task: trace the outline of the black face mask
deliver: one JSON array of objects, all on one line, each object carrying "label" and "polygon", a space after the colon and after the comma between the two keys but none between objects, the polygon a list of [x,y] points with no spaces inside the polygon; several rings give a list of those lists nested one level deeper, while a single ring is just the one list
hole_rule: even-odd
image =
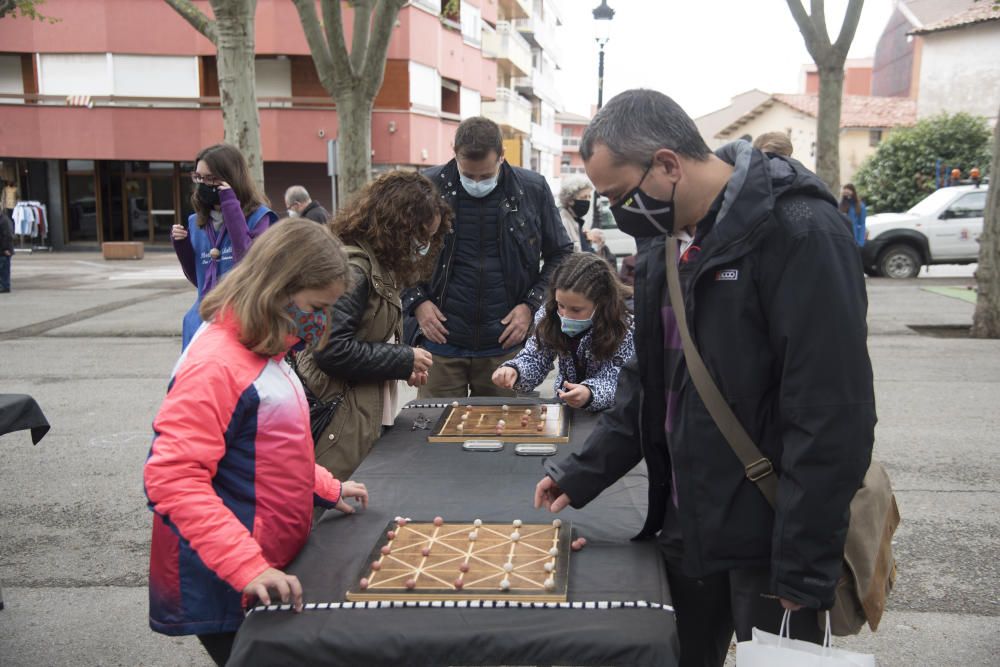
[{"label": "black face mask", "polygon": [[644,173],[638,185],[616,204],[609,208],[619,228],[624,232],[636,238],[652,237],[672,234],[674,230],[674,207],[673,202],[676,186],[674,182],[670,201],[664,202],[652,197],[641,190],[641,186],[652,165],[651,163]]},{"label": "black face mask", "polygon": [[572,204],[571,210],[576,217],[582,217],[587,214],[590,209],[591,203],[590,199],[575,199]]},{"label": "black face mask", "polygon": [[197,189],[197,197],[201,203],[210,208],[219,204],[220,200],[219,193],[217,188],[203,183],[199,183]]}]

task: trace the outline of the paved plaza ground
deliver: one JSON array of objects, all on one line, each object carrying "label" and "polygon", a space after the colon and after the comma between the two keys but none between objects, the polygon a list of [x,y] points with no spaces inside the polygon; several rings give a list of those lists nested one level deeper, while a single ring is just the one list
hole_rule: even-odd
[{"label": "paved plaza ground", "polygon": [[[0,295],[0,393],[30,393],[39,401],[54,428],[40,445],[32,446],[26,431],[0,438],[0,577],[6,609],[0,612],[0,665],[210,665],[194,638],[166,638],[149,631],[146,615],[146,582],[151,518],[142,493],[141,471],[150,440],[150,425],[180,347],[180,320],[194,298],[171,253],[152,252],[137,262],[104,262],[97,253],[18,254],[13,260],[13,293]],[[973,311],[964,288],[972,284],[970,268],[934,267],[927,276],[910,281],[869,280],[870,349],[875,369],[879,420],[875,455],[888,465],[904,520],[895,539],[900,579],[879,632],[838,641],[836,645],[875,653],[882,666],[995,664],[1000,646],[1000,458],[996,457],[1000,416],[1000,342],[919,335],[909,325],[969,325]],[[524,503],[530,502],[532,488],[524,488]]]}]

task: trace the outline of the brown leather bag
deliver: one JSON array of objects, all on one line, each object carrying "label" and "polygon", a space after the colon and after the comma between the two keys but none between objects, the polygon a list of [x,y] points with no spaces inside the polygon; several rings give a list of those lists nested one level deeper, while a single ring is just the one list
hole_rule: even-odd
[{"label": "brown leather bag", "polygon": [[[880,463],[872,461],[861,486],[850,503],[850,517],[844,555],[843,572],[835,591],[835,601],[830,613],[831,632],[838,636],[857,634],[866,621],[873,632],[877,629],[896,578],[896,567],[891,545],[892,537],[900,521],[900,516],[886,471]],[[778,480],[771,463],[753,442],[714,382],[692,340],[686,318],[678,270],[679,242],[675,237],[667,237],[666,242],[667,284],[681,339],[687,368],[698,393],[720,431],[744,466],[747,478],[756,484],[773,509],[776,503]],[[825,618],[819,614],[821,629],[825,630]]]}]

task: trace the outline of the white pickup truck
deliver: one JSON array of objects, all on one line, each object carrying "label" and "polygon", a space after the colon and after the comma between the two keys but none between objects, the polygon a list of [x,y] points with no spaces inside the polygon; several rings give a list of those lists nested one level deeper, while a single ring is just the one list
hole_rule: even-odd
[{"label": "white pickup truck", "polygon": [[866,225],[866,241],[861,249],[865,273],[871,276],[899,279],[916,278],[922,266],[934,264],[970,264],[978,261],[979,249],[978,239],[982,231],[988,186],[984,185],[961,185],[943,188],[932,193],[904,213],[884,213],[867,216]]}]

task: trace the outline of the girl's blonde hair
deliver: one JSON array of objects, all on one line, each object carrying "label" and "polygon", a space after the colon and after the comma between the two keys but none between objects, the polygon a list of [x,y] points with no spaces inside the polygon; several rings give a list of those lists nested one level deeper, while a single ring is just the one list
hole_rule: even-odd
[{"label": "girl's blonde hair", "polygon": [[[284,219],[272,226],[256,240],[242,261],[226,274],[216,287],[203,300],[199,310],[202,320],[208,321],[221,314],[234,316],[239,323],[241,343],[258,354],[273,356],[287,351],[287,338],[296,328],[286,308],[293,294],[306,289],[325,289],[338,283],[350,289],[350,272],[347,257],[340,243],[328,228],[310,220]],[[319,347],[325,345],[327,337],[325,332]]]}]

